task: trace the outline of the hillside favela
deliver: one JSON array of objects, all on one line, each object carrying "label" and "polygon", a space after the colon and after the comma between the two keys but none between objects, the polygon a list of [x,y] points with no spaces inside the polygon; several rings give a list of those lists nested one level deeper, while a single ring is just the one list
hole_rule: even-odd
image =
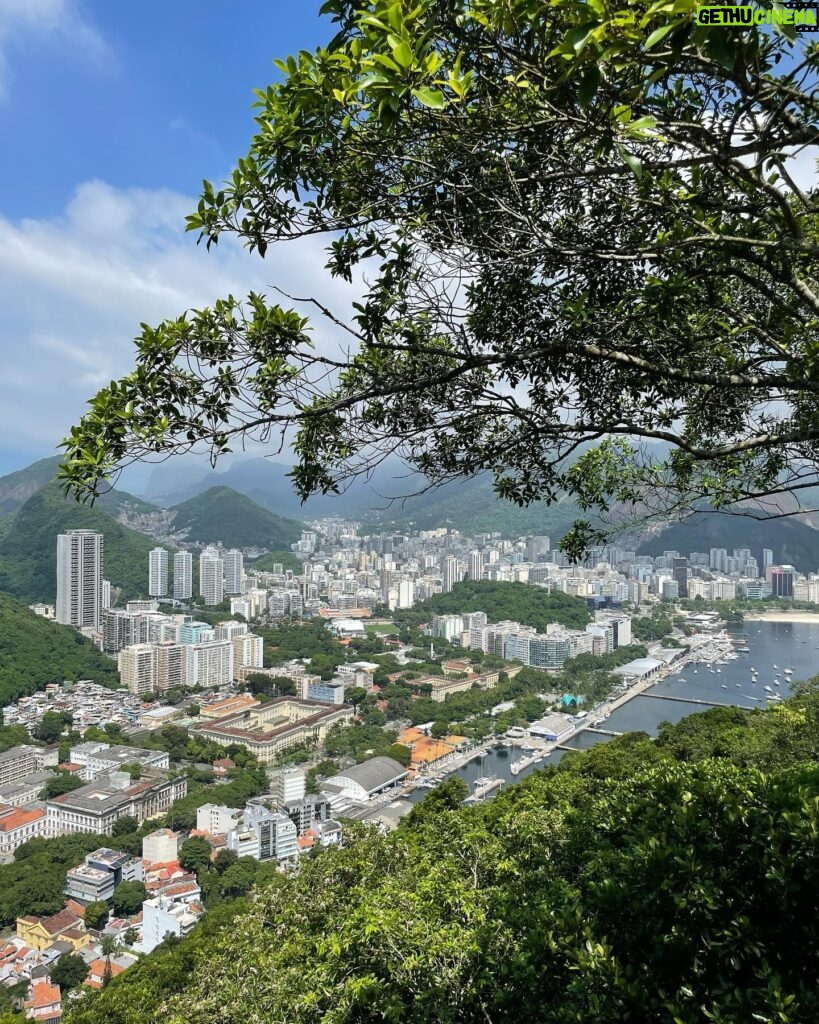
[{"label": "hillside favela", "polygon": [[0,0],[0,352],[0,1024],[818,1024],[819,1000],[819,54],[808,4],[711,7],[693,0],[338,0],[109,3],[104,0]]}]

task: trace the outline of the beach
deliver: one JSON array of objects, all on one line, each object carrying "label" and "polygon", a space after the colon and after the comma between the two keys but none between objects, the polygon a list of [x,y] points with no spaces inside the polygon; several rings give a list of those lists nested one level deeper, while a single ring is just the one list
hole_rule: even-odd
[{"label": "beach", "polygon": [[762,621],[788,623],[812,624],[819,625],[819,612],[816,613],[807,611],[791,610],[775,611],[771,610],[757,613],[753,612],[744,614],[744,621]]}]

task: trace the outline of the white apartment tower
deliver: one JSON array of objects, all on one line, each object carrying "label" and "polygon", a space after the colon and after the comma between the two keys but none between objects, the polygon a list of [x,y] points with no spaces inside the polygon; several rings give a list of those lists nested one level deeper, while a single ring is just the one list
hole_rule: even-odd
[{"label": "white apartment tower", "polygon": [[224,560],[225,592],[230,595],[237,595],[242,593],[243,589],[243,579],[244,573],[242,552],[232,548],[225,553]]},{"label": "white apartment tower", "polygon": [[450,555],[444,559],[443,570],[443,593],[451,592],[459,578],[458,573],[459,568],[458,563],[458,559],[454,556]]},{"label": "white apartment tower", "polygon": [[469,555],[469,576],[471,580],[481,580],[483,569],[483,558],[482,553],[478,550],[472,550]]},{"label": "white apartment tower", "polygon": [[219,605],[224,599],[224,561],[216,548],[208,547],[200,554],[200,569],[199,592],[207,605]]},{"label": "white apartment tower", "polygon": [[78,529],[59,534],[57,540],[57,585],[56,622],[79,628],[88,627],[99,629],[102,615],[103,597],[103,535],[90,530]]},{"label": "white apartment tower", "polygon": [[192,596],[192,556],[190,552],[181,551],[174,554],[173,571],[173,595],[176,600],[189,600]]},{"label": "white apartment tower", "polygon": [[168,551],[162,547],[156,547],[149,552],[149,597],[165,597],[168,593]]}]

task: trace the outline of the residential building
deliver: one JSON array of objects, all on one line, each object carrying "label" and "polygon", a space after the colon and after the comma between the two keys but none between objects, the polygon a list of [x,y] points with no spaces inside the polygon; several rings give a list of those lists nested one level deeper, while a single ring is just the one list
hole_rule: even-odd
[{"label": "residential building", "polygon": [[243,556],[241,551],[232,549],[225,552],[224,559],[224,568],[225,592],[229,595],[240,595],[243,591],[244,569]]},{"label": "residential building", "polygon": [[103,534],[81,529],[59,534],[57,540],[57,584],[56,621],[77,628],[88,627],[99,631],[102,619]]},{"label": "residential building", "polygon": [[459,565],[458,560],[453,554],[445,557],[443,565],[443,582],[442,589],[444,593],[451,592],[459,578]]},{"label": "residential building", "polygon": [[233,638],[233,668],[234,678],[238,678],[239,669],[243,667],[263,668],[263,655],[264,643],[263,638],[254,634],[246,633],[242,635],[238,635]]},{"label": "residential building", "polygon": [[293,859],[298,853],[297,839],[298,835],[296,826],[287,814],[269,810],[261,804],[251,804],[244,811],[241,824],[230,831],[227,836],[227,846],[241,856],[251,856],[263,861],[274,860],[283,861]]},{"label": "residential building", "polygon": [[304,769],[293,767],[276,770],[270,773],[270,793],[279,804],[288,804],[300,801],[304,798],[306,790],[306,774]]},{"label": "residential building", "polygon": [[144,837],[142,843],[142,858],[150,864],[164,864],[177,861],[178,852],[178,835],[170,829],[164,828],[155,831]]},{"label": "residential building", "polygon": [[166,548],[156,547],[149,552],[149,585],[148,592],[150,597],[165,597],[168,593],[168,576],[169,554]]},{"label": "residential building", "polygon": [[197,809],[196,829],[214,835],[224,835],[236,827],[237,818],[241,815],[241,809],[209,803],[201,806]]},{"label": "residential building", "polygon": [[483,558],[482,553],[478,550],[472,550],[469,555],[469,577],[473,580],[481,580],[483,573]]},{"label": "residential building", "polygon": [[233,680],[233,643],[227,640],[198,643],[187,648],[186,680],[188,686],[198,686],[208,689],[224,686]]},{"label": "residential building", "polygon": [[144,643],[127,647],[120,651],[118,657],[118,664],[121,682],[131,693],[140,694],[152,692],[155,686],[155,668],[154,645]]},{"label": "residential building", "polygon": [[183,601],[188,600],[192,597],[192,556],[190,552],[182,551],[174,554],[173,571],[173,595],[175,599]]},{"label": "residential building", "polygon": [[61,991],[59,986],[51,983],[47,976],[32,979],[30,992],[24,1003],[24,1010],[26,1018],[42,1024],[59,1024],[62,1017]]},{"label": "residential building", "polygon": [[170,935],[181,939],[190,933],[202,915],[202,908],[196,903],[188,904],[166,896],[159,896],[142,903],[142,937],[138,947],[143,953],[150,953]]},{"label": "residential building", "polygon": [[49,917],[41,917],[34,915],[20,916],[16,921],[16,937],[36,951],[41,952],[59,940],[68,941],[76,951],[89,944],[91,938],[85,931],[83,919],[70,911],[65,909]]},{"label": "residential building", "polygon": [[200,569],[199,592],[207,605],[219,605],[224,599],[224,561],[216,548],[208,547],[201,553],[199,563]]}]

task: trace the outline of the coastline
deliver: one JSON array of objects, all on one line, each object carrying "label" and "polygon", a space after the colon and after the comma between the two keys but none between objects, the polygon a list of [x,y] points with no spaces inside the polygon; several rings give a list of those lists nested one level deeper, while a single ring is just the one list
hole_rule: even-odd
[{"label": "coastline", "polygon": [[819,625],[819,612],[814,612],[794,610],[788,611],[775,611],[753,612],[745,614],[743,618],[744,622],[762,621],[786,623],[813,624]]}]

